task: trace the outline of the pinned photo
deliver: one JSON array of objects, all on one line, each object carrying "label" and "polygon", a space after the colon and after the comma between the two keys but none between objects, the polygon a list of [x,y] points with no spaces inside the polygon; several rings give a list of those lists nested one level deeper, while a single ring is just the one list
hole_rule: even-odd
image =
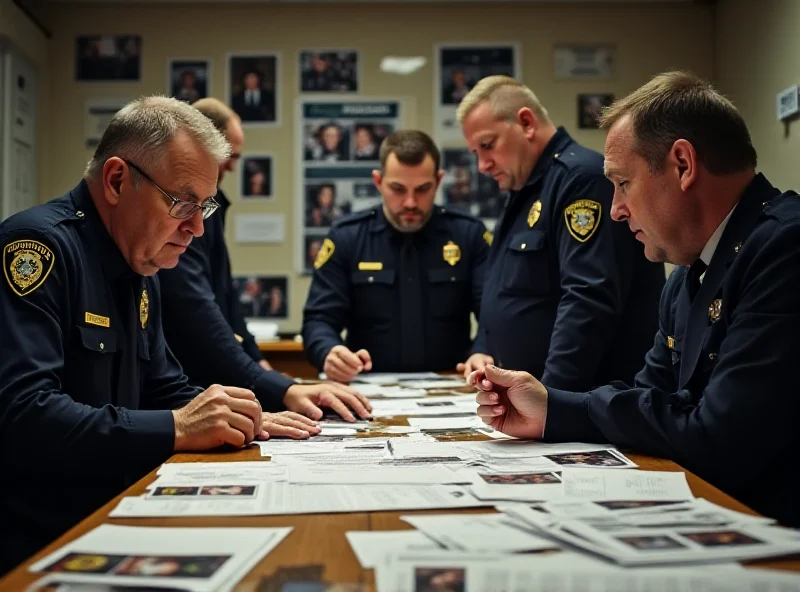
[{"label": "pinned photo", "polygon": [[210,60],[170,60],[168,69],[170,96],[191,104],[198,100],[209,96]]},{"label": "pinned photo", "polygon": [[228,103],[239,116],[244,125],[254,124],[277,123],[278,117],[276,97],[278,93],[278,57],[272,53],[262,55],[234,55],[229,57],[228,72]]},{"label": "pinned photo", "polygon": [[137,35],[92,35],[76,37],[76,81],[140,81],[142,37]]},{"label": "pinned photo", "polygon": [[359,91],[359,82],[358,53],[353,50],[306,50],[299,53],[300,68],[301,92],[344,93]]},{"label": "pinned photo", "polygon": [[241,167],[242,175],[241,196],[246,199],[261,198],[269,198],[273,196],[272,181],[272,156],[247,156],[243,158]]},{"label": "pinned photo", "polygon": [[233,278],[233,286],[237,293],[244,318],[275,318],[282,319],[288,317],[288,278],[284,276],[238,276]]}]

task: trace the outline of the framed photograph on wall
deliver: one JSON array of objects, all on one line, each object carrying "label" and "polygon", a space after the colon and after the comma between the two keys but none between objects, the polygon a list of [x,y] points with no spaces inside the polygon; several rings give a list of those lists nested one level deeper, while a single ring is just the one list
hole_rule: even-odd
[{"label": "framed photograph on wall", "polygon": [[578,127],[582,129],[598,129],[598,119],[601,114],[603,108],[612,104],[614,100],[614,94],[578,94]]},{"label": "framed photograph on wall", "polygon": [[208,98],[211,75],[211,59],[183,59],[175,58],[168,61],[167,86],[169,95],[190,104],[202,98]]},{"label": "framed photograph on wall", "polygon": [[139,35],[87,35],[76,37],[76,81],[139,81],[141,74],[141,61],[142,39]]},{"label": "framed photograph on wall", "polygon": [[359,80],[360,76],[358,52],[354,50],[334,49],[324,49],[322,50],[302,50],[299,54],[300,82],[300,92],[317,93],[355,93],[359,91]]},{"label": "framed photograph on wall", "polygon": [[241,307],[245,318],[253,319],[260,318],[267,318],[284,319],[288,318],[288,276],[238,276],[233,278],[233,284],[238,296]]},{"label": "framed photograph on wall", "polygon": [[247,155],[242,158],[240,169],[242,177],[241,180],[241,195],[243,199],[266,198],[273,198],[273,192],[272,183],[273,159],[271,155]]},{"label": "framed photograph on wall", "polygon": [[243,126],[264,125],[280,125],[279,106],[280,55],[275,53],[263,54],[232,54],[228,56],[228,64],[226,97],[229,105],[241,117]]},{"label": "framed photograph on wall", "polygon": [[616,48],[612,45],[561,44],[555,46],[553,50],[553,66],[555,78],[563,80],[576,79],[608,80],[614,76],[616,64]]}]

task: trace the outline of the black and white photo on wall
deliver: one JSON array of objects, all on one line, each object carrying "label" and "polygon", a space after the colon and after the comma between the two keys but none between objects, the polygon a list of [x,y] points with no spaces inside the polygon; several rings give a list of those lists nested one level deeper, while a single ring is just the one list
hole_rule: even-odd
[{"label": "black and white photo on wall", "polygon": [[279,123],[278,103],[279,57],[275,54],[264,54],[260,55],[248,54],[235,54],[229,56],[227,77],[228,97],[228,103],[241,119],[244,125],[273,125]]},{"label": "black and white photo on wall", "polygon": [[168,87],[170,96],[191,104],[198,100],[209,96],[210,66],[210,60],[204,59],[170,59],[168,65]]},{"label": "black and white photo on wall", "polygon": [[141,61],[142,39],[139,35],[85,35],[76,37],[76,67],[75,76],[77,81],[139,81],[141,76]]},{"label": "black and white photo on wall", "polygon": [[578,94],[578,127],[582,129],[598,129],[598,119],[602,113],[603,108],[612,104],[614,100],[614,94]]},{"label": "black and white photo on wall", "polygon": [[273,196],[272,189],[272,179],[273,161],[271,156],[267,155],[249,155],[244,157],[240,168],[242,176],[241,195],[244,199],[259,198],[270,198]]},{"label": "black and white photo on wall", "polygon": [[304,50],[299,53],[301,92],[340,93],[359,92],[359,73],[358,52],[351,50],[328,49],[326,50]]}]

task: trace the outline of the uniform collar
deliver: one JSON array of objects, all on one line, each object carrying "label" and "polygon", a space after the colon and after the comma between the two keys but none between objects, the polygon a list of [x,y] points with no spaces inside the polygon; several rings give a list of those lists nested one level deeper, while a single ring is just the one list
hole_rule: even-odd
[{"label": "uniform collar", "polygon": [[[555,133],[543,150],[525,184],[523,190],[535,184],[544,177],[546,172],[552,164],[554,159],[558,158],[565,148],[574,141],[564,127],[558,127]],[[511,191],[512,195],[520,192]]]},{"label": "uniform collar", "polygon": [[130,267],[108,232],[99,214],[93,201],[86,181],[82,180],[69,194],[75,207],[75,218],[84,222],[83,227],[92,242],[94,252],[98,253],[107,276],[111,280],[122,278],[132,279],[137,275]]}]

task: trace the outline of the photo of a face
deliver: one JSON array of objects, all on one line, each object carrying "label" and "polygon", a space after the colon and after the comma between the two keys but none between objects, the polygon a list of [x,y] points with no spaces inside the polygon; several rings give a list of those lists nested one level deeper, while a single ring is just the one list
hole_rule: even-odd
[{"label": "photo of a face", "polygon": [[231,556],[129,556],[114,571],[115,575],[156,577],[201,578],[209,578],[220,569]]},{"label": "photo of a face", "polygon": [[464,592],[466,584],[466,574],[464,568],[415,568],[415,581],[414,592]]},{"label": "photo of a face", "polygon": [[276,98],[278,91],[278,56],[266,54],[264,55],[230,56],[228,64],[228,103],[241,119],[243,125],[270,123],[276,123],[278,119],[278,105]]},{"label": "photo of a face", "polygon": [[262,157],[247,157],[243,158],[243,165],[241,168],[242,179],[241,194],[243,198],[267,198],[272,196],[272,157],[264,156]]},{"label": "photo of a face", "polygon": [[556,484],[562,481],[557,473],[511,473],[509,474],[480,474],[480,476],[486,483],[496,485],[521,485],[544,484]]},{"label": "photo of a face", "polygon": [[255,496],[258,487],[254,485],[227,485],[223,486],[205,486],[200,489],[200,496],[224,496],[247,497],[251,497]]},{"label": "photo of a face", "polygon": [[191,486],[163,486],[161,487],[156,487],[151,494],[152,497],[175,497],[196,496],[200,488]]},{"label": "photo of a face", "polygon": [[663,550],[686,549],[687,547],[671,537],[664,535],[655,535],[651,536],[635,536],[615,537],[620,541],[630,546],[639,551],[654,551]]},{"label": "photo of a face", "polygon": [[681,533],[682,536],[696,543],[706,547],[735,546],[765,544],[765,542],[743,533],[731,530],[725,531],[700,532],[692,533]]},{"label": "photo of a face", "polygon": [[606,450],[589,452],[546,455],[543,456],[560,465],[576,465],[593,466],[610,467],[627,466],[622,460]]},{"label": "photo of a face", "polygon": [[208,96],[209,70],[209,62],[202,60],[174,60],[169,63],[169,82],[170,96],[191,104],[200,99]]}]

